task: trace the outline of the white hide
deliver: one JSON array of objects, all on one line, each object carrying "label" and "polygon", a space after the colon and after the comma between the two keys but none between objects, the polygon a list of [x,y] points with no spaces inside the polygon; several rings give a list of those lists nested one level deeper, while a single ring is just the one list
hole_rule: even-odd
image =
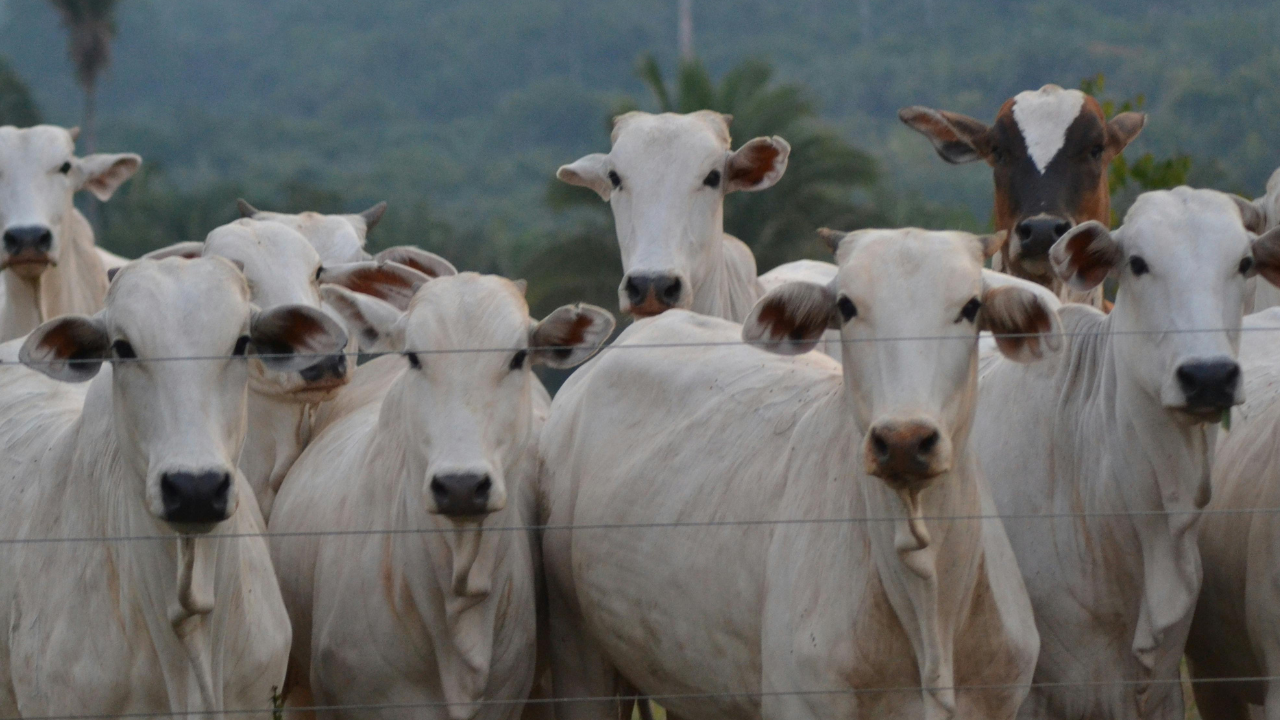
[{"label": "white hide", "polygon": [[386,208],[386,203],[380,203],[362,213],[354,214],[326,214],[309,211],[300,213],[282,213],[258,210],[243,200],[238,200],[238,207],[243,217],[257,220],[281,223],[300,233],[312,243],[325,264],[357,262],[369,259],[369,255],[364,251],[368,232],[381,220]]},{"label": "white hide", "polygon": [[[700,111],[685,115],[632,112],[616,118],[612,136],[613,146],[609,154],[593,154],[560,168],[556,176],[563,181],[591,188],[611,204],[621,253],[624,277],[634,273],[664,273],[679,277],[687,290],[675,307],[740,322],[765,290],[758,279],[754,256],[746,245],[723,231],[724,194],[738,190],[757,191],[773,186],[784,174],[790,148],[782,138],[756,138],[735,152],[730,150],[729,117],[712,111]],[[772,168],[755,182],[734,181],[733,167],[765,161],[752,156],[758,149],[772,154]],[[625,314],[634,312],[624,291],[620,288],[620,308]],[[713,170],[721,174],[718,186],[709,188],[704,182]],[[787,263],[770,273],[789,272]],[[611,171],[619,182],[614,188]],[[653,314],[649,309],[636,315]]]},{"label": "white hide", "polygon": [[1232,411],[1230,432],[1220,434],[1212,473],[1213,497],[1201,522],[1200,548],[1205,574],[1186,646],[1192,679],[1209,681],[1193,685],[1197,704],[1206,720],[1250,718],[1246,704],[1264,705],[1267,720],[1280,717],[1280,683],[1272,681],[1219,682],[1226,678],[1262,678],[1280,675],[1280,640],[1274,631],[1280,619],[1280,583],[1276,552],[1280,539],[1280,485],[1274,481],[1277,475],[1275,440],[1280,429],[1280,309],[1273,308],[1244,318],[1240,352],[1245,388],[1245,402]]},{"label": "white hide", "polygon": [[[0,485],[7,520],[1,533],[7,539],[86,538],[76,542],[38,542],[10,545],[0,557],[0,618],[9,631],[0,635],[0,711],[8,717],[106,715],[119,713],[211,715],[220,711],[263,710],[257,717],[268,717],[272,688],[283,682],[291,635],[254,502],[238,502],[227,518],[182,541],[157,502],[160,473],[220,467],[234,474],[229,508],[250,491],[233,467],[245,432],[246,361],[226,357],[197,363],[134,363],[111,360],[85,385],[66,385],[22,366],[0,366],[0,451],[6,459]],[[258,342],[280,347],[291,332],[264,334],[241,275],[225,260],[172,260],[137,262],[120,271],[99,315],[44,324],[23,346],[24,361],[57,374],[91,378],[96,368],[74,370],[61,364],[61,350],[43,347],[38,339],[47,328],[78,326],[82,357],[96,357],[127,340],[139,357],[229,356],[247,335],[251,353]],[[285,309],[302,319],[306,311]]]},{"label": "white hide", "polygon": [[[1182,718],[1178,668],[1202,573],[1197,538],[1198,511],[1209,499],[1208,478],[1217,421],[1185,412],[1174,375],[1181,362],[1235,358],[1245,277],[1239,272],[1251,241],[1230,198],[1222,193],[1183,188],[1140,195],[1121,227],[1109,236],[1098,222],[1078,226],[1062,238],[1050,253],[1063,279],[1084,290],[1111,275],[1120,281],[1115,306],[1109,316],[1079,304],[1060,309],[1067,346],[1056,358],[1030,367],[994,359],[984,363],[974,439],[992,482],[993,493],[1027,582],[1042,643],[1035,679],[1047,685],[1033,689],[1020,718]],[[1149,272],[1134,275],[1133,257],[1142,257]]]},{"label": "white hide", "polygon": [[1013,116],[1022,134],[1028,153],[1041,175],[1065,143],[1067,130],[1079,115],[1085,99],[1084,93],[1076,89],[1065,90],[1058,85],[1049,84],[1036,91],[1024,91],[1014,97],[1012,109]]},{"label": "white hide", "polygon": [[[55,126],[43,125],[30,128],[0,127],[0,207],[0,234],[12,228],[36,226],[48,228],[53,236],[48,265],[7,266],[0,275],[0,342],[22,336],[44,321],[64,314],[93,313],[102,308],[108,282],[103,259],[95,249],[93,230],[72,202],[74,194],[83,188],[104,201],[141,166],[141,157],[131,154],[97,154],[79,158],[74,155],[74,132]],[[13,260],[0,249],[0,267]]]},{"label": "white hide", "polygon": [[[341,412],[331,412],[286,479],[270,522],[271,533],[388,529],[393,534],[273,537],[272,551],[295,632],[289,698],[290,705],[416,703],[404,717],[460,720],[518,718],[533,681],[535,646],[535,578],[532,533],[496,530],[535,523],[533,488],[537,442],[548,398],[530,368],[537,361],[563,367],[583,361],[609,336],[614,323],[607,312],[588,306],[560,308],[540,324],[531,320],[520,288],[510,280],[466,273],[428,283],[415,297],[407,313],[382,331],[397,337],[398,347],[425,351],[408,357],[384,357],[358,369],[355,381],[334,402]],[[484,472],[493,480],[486,515],[460,518],[438,514],[430,484],[439,473]],[[504,347],[505,351],[479,354],[442,351]],[[581,345],[563,356],[542,348]],[[354,711],[334,717],[364,717]]]},{"label": "white hide", "polygon": [[[1276,169],[1268,180],[1265,194],[1252,202],[1257,211],[1260,225],[1255,231],[1260,233],[1280,226],[1280,169]],[[1280,288],[1255,278],[1250,281],[1251,288],[1246,297],[1245,313],[1257,313],[1273,307],[1280,306]]]},{"label": "white hide", "polygon": [[[977,297],[1003,304],[983,288],[980,240],[968,234],[906,230],[856,232],[841,245],[839,278],[827,288],[801,282],[780,287],[760,300],[745,326],[677,310],[635,323],[599,358],[568,380],[554,401],[541,447],[550,514],[543,542],[550,603],[553,682],[558,697],[610,696],[633,682],[642,694],[658,696],[674,717],[705,719],[947,717],[1012,718],[1030,680],[1038,645],[1027,596],[999,521],[943,522],[918,517],[995,514],[982,475],[966,441],[976,395],[976,325],[962,313]],[[873,423],[912,417],[928,419],[940,428],[938,477],[911,495],[917,521],[909,522],[905,496],[868,473],[862,447]],[[846,343],[843,366],[809,349],[839,313],[838,294],[857,304],[857,315],[840,330],[847,340],[896,335],[934,338],[923,342]],[[1023,350],[1055,345],[1056,318],[1033,294],[997,289],[1027,304],[1018,331],[1037,333]],[[617,702],[557,704],[557,718],[615,717]],[[810,317],[805,331],[767,330],[766,318]],[[733,343],[738,338],[782,341],[775,354]],[[998,691],[952,692],[956,685],[1002,685]],[[885,687],[911,689],[881,694],[851,691]],[[838,522],[861,517],[892,518],[889,522]],[[1044,327],[1027,326],[1033,314]]]}]

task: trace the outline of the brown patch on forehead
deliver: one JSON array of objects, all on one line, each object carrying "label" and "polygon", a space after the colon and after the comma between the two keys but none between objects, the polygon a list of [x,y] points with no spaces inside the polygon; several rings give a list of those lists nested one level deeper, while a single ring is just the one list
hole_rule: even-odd
[{"label": "brown patch on forehead", "polygon": [[1105,116],[1102,107],[1094,97],[1086,94],[1081,114],[1089,113],[1097,117],[1100,122],[1105,122]]},{"label": "brown patch on forehead", "polygon": [[742,162],[731,163],[729,167],[730,181],[744,184],[749,187],[761,183],[774,167],[774,162],[779,155],[781,151],[771,143],[761,143],[745,147],[750,156]]}]

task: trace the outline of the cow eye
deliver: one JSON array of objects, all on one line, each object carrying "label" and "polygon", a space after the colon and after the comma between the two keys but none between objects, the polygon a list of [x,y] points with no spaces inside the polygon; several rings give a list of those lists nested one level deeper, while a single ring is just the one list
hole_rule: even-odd
[{"label": "cow eye", "polygon": [[992,161],[996,164],[1004,163],[1005,157],[1005,152],[1000,147],[996,146],[991,148],[991,155]]},{"label": "cow eye", "polygon": [[136,352],[130,343],[125,340],[116,340],[111,347],[112,351],[116,358],[128,360],[137,358]]},{"label": "cow eye", "polygon": [[961,318],[970,322],[974,322],[982,304],[978,298],[974,297],[968,301],[961,311],[960,316],[956,322],[958,322]]},{"label": "cow eye", "polygon": [[314,276],[314,280],[318,282],[320,279],[324,271],[324,266],[318,266],[315,272]]},{"label": "cow eye", "polygon": [[620,177],[616,172],[617,171],[609,170],[608,177],[614,189],[620,189],[622,183]]},{"label": "cow eye", "polygon": [[1243,257],[1239,264],[1239,271],[1242,275],[1246,275],[1254,268],[1254,260],[1250,257]]},{"label": "cow eye", "polygon": [[66,161],[59,167],[58,172],[64,175],[69,173],[72,167],[71,161]]},{"label": "cow eye", "polygon": [[246,354],[248,346],[251,340],[250,336],[244,335],[237,339],[232,354],[235,357],[242,357]]},{"label": "cow eye", "polygon": [[708,174],[702,183],[708,187],[715,188],[719,187],[721,180],[721,174],[719,170],[712,169]]},{"label": "cow eye", "polygon": [[417,354],[410,352],[406,352],[405,355],[408,360],[409,365],[412,369],[419,370],[422,368],[421,364]]},{"label": "cow eye", "polygon": [[838,300],[837,305],[844,321],[848,322],[857,315],[857,310],[855,304],[846,296],[841,296]]},{"label": "cow eye", "polygon": [[1130,258],[1129,263],[1131,272],[1136,276],[1140,276],[1149,272],[1149,266],[1143,258],[1135,255]]},{"label": "cow eye", "polygon": [[527,357],[527,350],[520,350],[513,356],[509,364],[510,370],[515,371],[523,368]]},{"label": "cow eye", "polygon": [[1101,158],[1103,154],[1104,150],[1104,145],[1098,144],[1093,147],[1090,152],[1091,157],[1096,160]]}]

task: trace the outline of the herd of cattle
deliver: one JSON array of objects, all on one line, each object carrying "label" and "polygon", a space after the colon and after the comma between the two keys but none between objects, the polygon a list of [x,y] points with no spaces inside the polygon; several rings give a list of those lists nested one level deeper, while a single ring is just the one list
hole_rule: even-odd
[{"label": "herd of cattle", "polygon": [[1183,718],[1180,667],[1185,657],[1205,720],[1280,716],[1280,328],[1280,171],[1258,201],[1186,187],[1140,195],[1117,230],[1109,230],[1108,165],[1144,127],[1141,113],[1106,118],[1093,98],[1051,85],[1010,98],[990,126],[964,115],[915,106],[899,112],[950,163],[984,160],[994,169],[996,234],[898,229],[823,231],[836,263],[794,262],[759,276],[749,248],[722,231],[725,193],[766,190],[784,176],[791,147],[780,137],[755,138],[732,151],[728,115],[628,113],[615,119],[611,149],[559,168],[558,179],[592,189],[612,206],[623,265],[619,309],[638,319],[550,398],[530,368],[581,365],[614,334],[610,312],[580,303],[531,319],[522,281],[458,272],[445,258],[408,246],[368,255],[364,241],[386,206],[349,216],[264,213],[241,201],[242,219],[130,262],[100,250],[72,195],[85,188],[104,201],[141,166],[136,154],[74,156],[75,129],[0,127],[0,663],[0,717],[270,715],[280,704],[297,716],[600,720],[650,714],[650,698],[679,720],[845,718]]}]

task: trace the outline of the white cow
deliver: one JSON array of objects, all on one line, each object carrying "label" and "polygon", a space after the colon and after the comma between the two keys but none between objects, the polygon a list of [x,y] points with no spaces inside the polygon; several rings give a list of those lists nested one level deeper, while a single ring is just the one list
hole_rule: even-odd
[{"label": "white cow", "polygon": [[[732,152],[728,116],[708,110],[685,115],[630,112],[615,118],[610,153],[589,155],[558,169],[557,176],[562,182],[590,188],[611,204],[625,273],[619,289],[620,311],[644,318],[674,307],[741,322],[767,288],[792,279],[826,283],[835,275],[834,265],[808,262],[784,265],[759,279],[754,257],[747,245],[723,231],[724,195],[735,191],[763,191],[778,182],[786,170],[790,147],[781,137],[758,137]],[[768,279],[773,273],[784,273],[778,279]]]},{"label": "white cow", "polygon": [[[613,330],[613,318],[593,306],[563,306],[539,323],[530,319],[522,287],[502,278],[465,273],[427,282],[406,313],[386,324],[360,310],[377,301],[342,290],[326,291],[348,299],[347,311],[369,320],[405,352],[405,359],[384,358],[359,369],[393,377],[392,383],[352,384],[363,400],[327,424],[289,472],[271,519],[272,551],[296,635],[291,659],[289,700],[292,705],[407,704],[385,717],[448,718],[518,718],[534,677],[535,582],[530,533],[508,530],[533,523],[531,493],[545,396],[530,366],[570,367],[588,358]],[[293,536],[289,533],[368,530],[374,533]],[[366,712],[335,712],[334,717],[363,717]]]},{"label": "white cow", "polygon": [[[1004,350],[1028,361],[1059,344],[1053,306],[1023,287],[986,288],[982,273],[982,257],[999,243],[964,233],[909,229],[853,232],[840,246],[838,278],[828,287],[799,282],[776,288],[759,301],[744,326],[678,310],[632,325],[604,355],[569,379],[554,401],[541,446],[551,513],[544,544],[550,599],[552,668],[557,698],[609,696],[633,684],[683,718],[757,718],[1012,717],[1027,690],[1038,646],[1031,610],[1000,521],[969,518],[995,512],[967,435],[976,396],[978,328],[997,331]],[[843,367],[817,352],[790,359],[733,343],[737,338],[767,342],[776,353],[804,353],[832,326],[845,338]],[[615,703],[567,702],[556,706],[559,718],[615,717]],[[999,689],[953,691],[955,685],[998,685]],[[860,341],[915,336],[914,340]]]},{"label": "white cow", "polygon": [[[339,286],[388,302],[390,314],[408,308],[409,299],[429,277],[401,264],[384,260],[325,264],[307,238],[286,225],[273,221],[242,219],[213,230],[203,243],[181,243],[149,253],[146,258],[220,256],[241,267],[250,288],[252,302],[263,311],[282,305],[302,305],[326,312],[341,324],[345,318],[323,302],[322,287]],[[315,358],[312,363],[289,372],[273,371],[261,362],[250,363],[249,431],[238,465],[253,489],[264,518],[270,518],[273,501],[288,470],[313,435],[312,424],[320,403],[330,399],[351,379],[358,350],[370,350],[369,342],[360,345],[361,327],[351,328],[346,348],[336,348],[337,354]],[[437,274],[457,272],[443,259],[415,248],[396,248],[398,256],[416,255],[419,265],[437,265]]]},{"label": "white cow", "polygon": [[74,155],[74,143],[79,130],[43,125],[30,128],[0,127],[0,223],[3,230],[0,259],[0,342],[24,336],[45,320],[69,313],[94,313],[102,307],[108,284],[103,258],[95,248],[92,228],[72,203],[75,192],[85,189],[104,202],[141,167],[141,157],[133,154],[95,154],[80,158]]},{"label": "white cow", "polygon": [[1197,537],[1198,511],[1209,501],[1209,471],[1218,422],[1225,410],[1241,400],[1236,357],[1244,284],[1260,251],[1275,252],[1269,247],[1252,246],[1237,206],[1222,192],[1184,188],[1140,195],[1117,232],[1093,221],[1075,227],[1054,244],[1049,255],[1059,276],[1076,290],[1087,291],[1113,276],[1120,285],[1110,316],[1083,305],[1065,305],[1060,313],[1069,340],[1065,351],[1052,361],[1029,367],[995,360],[983,370],[974,439],[993,480],[993,492],[1007,528],[1035,608],[1042,644],[1035,687],[1022,713],[1025,718],[1182,718],[1179,664],[1202,576]]},{"label": "white cow", "polygon": [[[1277,169],[1267,181],[1265,195],[1252,201],[1237,197],[1247,229],[1259,234],[1280,226],[1280,169]],[[1244,313],[1250,314],[1280,305],[1280,289],[1269,283],[1251,279],[1246,292]]]},{"label": "white cow", "polygon": [[[308,307],[286,306],[262,313],[253,308],[243,276],[225,259],[173,260],[135,262],[118,273],[99,314],[64,316],[41,325],[26,339],[21,361],[49,379],[20,366],[0,366],[0,440],[3,537],[20,541],[0,554],[0,622],[0,711],[7,717],[109,715],[120,713],[212,715],[221,711],[261,710],[257,717],[269,718],[273,687],[283,684],[291,631],[273,574],[262,521],[234,464],[244,437],[248,355],[267,353],[261,360],[284,372],[296,368],[299,356],[344,343],[346,334],[330,318]],[[83,390],[54,381],[81,382],[92,379]],[[166,358],[195,356],[201,360],[175,361]]]},{"label": "white cow", "polygon": [[[1187,655],[1195,692],[1197,706],[1205,720],[1247,720],[1251,717],[1248,705],[1264,706],[1267,720],[1280,718],[1280,665],[1280,638],[1275,631],[1280,620],[1280,577],[1277,573],[1276,548],[1280,546],[1280,486],[1277,481],[1275,446],[1280,417],[1280,308],[1273,308],[1244,318],[1240,357],[1244,378],[1245,403],[1232,411],[1231,430],[1219,439],[1212,473],[1213,495],[1201,527],[1200,549],[1205,575],[1187,643]],[[1254,255],[1259,274],[1273,284],[1280,282],[1280,256],[1265,257],[1262,248],[1280,249],[1280,229],[1272,229],[1256,241]],[[1224,678],[1269,678],[1235,683]]]},{"label": "white cow", "polygon": [[301,233],[311,241],[325,264],[353,262],[370,259],[369,254],[364,250],[368,235],[383,217],[387,207],[387,202],[381,202],[358,214],[330,215],[310,211],[295,214],[261,211],[242,199],[238,199],[237,204],[241,217],[282,223]]}]

